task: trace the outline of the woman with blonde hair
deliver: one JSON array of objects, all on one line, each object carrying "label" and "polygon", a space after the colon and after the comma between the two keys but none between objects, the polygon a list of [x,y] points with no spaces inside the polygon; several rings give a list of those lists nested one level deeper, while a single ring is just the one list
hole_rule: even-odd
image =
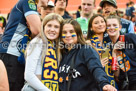
[{"label": "woman with blonde hair", "polygon": [[47,15],[43,20],[41,29],[40,34],[31,41],[27,48],[26,53],[26,58],[25,75],[25,79],[28,85],[23,87],[22,91],[30,91],[25,89],[29,87],[35,89],[31,91],[37,90],[35,91],[59,91],[58,82],[58,57],[59,57],[56,53],[56,45],[58,42],[58,38],[60,34],[61,27],[63,22],[63,18],[59,15],[54,13],[50,13],[52,14]]}]

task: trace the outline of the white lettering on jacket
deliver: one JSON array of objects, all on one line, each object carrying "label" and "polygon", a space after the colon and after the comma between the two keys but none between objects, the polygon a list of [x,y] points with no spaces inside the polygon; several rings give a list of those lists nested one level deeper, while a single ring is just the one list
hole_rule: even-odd
[{"label": "white lettering on jacket", "polygon": [[[70,68],[70,66],[65,64],[59,68],[59,73],[64,72],[64,73],[68,73],[68,72]],[[74,78],[78,78],[76,77],[81,76],[80,72],[75,69],[73,69],[72,77]]]}]

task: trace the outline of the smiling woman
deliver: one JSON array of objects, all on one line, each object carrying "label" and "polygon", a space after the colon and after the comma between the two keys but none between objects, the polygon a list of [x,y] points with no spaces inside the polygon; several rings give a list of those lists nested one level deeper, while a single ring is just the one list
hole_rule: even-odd
[{"label": "smiling woman", "polygon": [[44,25],[44,32],[47,38],[53,41],[54,40],[58,38],[60,29],[60,25],[58,21],[56,20],[53,20],[49,21],[46,25],[45,27]]},{"label": "smiling woman", "polygon": [[[136,53],[136,42],[135,38],[136,40],[136,35],[132,33],[128,33],[124,35],[120,35],[121,28],[120,19],[119,17],[114,15],[111,15],[107,17],[107,25],[108,29],[107,32],[111,40],[110,44],[111,43],[112,43],[111,45],[113,46],[111,55],[115,56],[113,57],[118,59],[114,60],[117,61],[119,65],[118,70],[121,72],[116,75],[117,81],[118,79],[119,90],[136,90],[136,73],[135,75],[136,69],[136,55],[135,57]],[[131,45],[132,46],[127,46],[127,45]]]},{"label": "smiling woman", "polygon": [[[107,91],[116,91],[116,90],[113,86],[109,85],[108,77],[107,76],[103,69],[102,65],[101,65],[98,53],[94,49],[92,46],[87,45],[83,37],[82,32],[80,26],[76,20],[75,20],[69,19],[71,20],[65,20],[61,33],[61,39],[64,43],[64,46],[67,45],[69,46],[67,47],[63,47],[61,50],[62,58],[59,68],[59,85],[60,91],[98,91],[102,90]],[[81,83],[82,81],[82,85]]]},{"label": "smiling woman", "polygon": [[[65,24],[63,27],[62,36],[63,34],[63,39],[62,39],[65,43],[70,44],[76,44],[77,43],[77,39],[76,35],[77,37],[75,30],[74,32],[74,28],[73,25],[69,24]],[[64,36],[65,34],[65,38]],[[72,36],[72,37],[71,38],[71,36]]]},{"label": "smiling woman", "polygon": [[88,29],[88,36],[87,34],[88,41],[89,39],[93,47],[95,47],[98,52],[101,59],[101,63],[104,68],[104,69],[108,76],[109,81],[111,85],[117,88],[117,85],[114,79],[114,74],[111,68],[111,60],[112,62],[111,58],[112,58],[108,50],[108,54],[107,52],[106,57],[101,56],[104,55],[103,50],[108,47],[104,38],[104,36],[106,29],[107,25],[106,27],[106,21],[104,17],[102,15],[96,14],[97,15],[93,15],[89,22]]},{"label": "smiling woman", "polygon": [[[28,90],[30,87],[38,91],[59,91],[58,82],[58,60],[59,56],[56,52],[57,47],[56,46],[58,42],[58,39],[61,28],[63,22],[63,18],[59,15],[54,13],[50,13],[52,14],[47,15],[43,20],[40,34],[31,41],[27,48],[26,52],[26,58],[25,75],[25,79],[27,82],[23,88],[22,91],[30,91]],[[55,84],[57,85],[54,85]]]}]

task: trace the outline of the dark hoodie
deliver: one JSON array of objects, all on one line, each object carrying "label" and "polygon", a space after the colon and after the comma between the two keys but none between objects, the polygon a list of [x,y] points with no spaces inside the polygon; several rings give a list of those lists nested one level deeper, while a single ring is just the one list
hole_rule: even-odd
[{"label": "dark hoodie", "polygon": [[76,53],[74,68],[74,73],[72,74],[72,78],[70,87],[70,91],[100,91],[104,85],[109,84],[111,84],[108,82],[108,78],[100,62],[99,56],[97,52],[91,47],[89,46],[84,46],[86,45],[82,46],[77,48],[75,48],[64,54],[63,55],[62,61],[61,61],[59,69],[59,80],[61,77],[61,81],[63,82],[59,82],[59,85],[60,91],[67,91],[68,81],[66,81],[66,76],[67,78],[69,68],[70,68],[72,56]]}]

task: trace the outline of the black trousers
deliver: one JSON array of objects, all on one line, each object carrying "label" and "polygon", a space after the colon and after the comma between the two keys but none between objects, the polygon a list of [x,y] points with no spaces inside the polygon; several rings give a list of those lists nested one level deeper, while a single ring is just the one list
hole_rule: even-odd
[{"label": "black trousers", "polygon": [[24,64],[20,64],[17,59],[19,58],[16,56],[5,53],[0,53],[0,58],[4,63],[7,71],[9,83],[10,89],[10,91],[21,91],[22,88],[24,84],[24,71],[25,65]]}]

